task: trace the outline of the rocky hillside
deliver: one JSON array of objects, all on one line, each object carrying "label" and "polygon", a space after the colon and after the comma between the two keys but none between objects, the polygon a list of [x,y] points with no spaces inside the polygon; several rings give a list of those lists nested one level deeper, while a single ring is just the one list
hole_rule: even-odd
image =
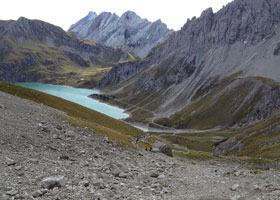
[{"label": "rocky hillside", "polygon": [[108,47],[100,44],[85,40],[79,39],[73,35],[64,31],[59,27],[37,20],[30,20],[22,17],[15,21],[0,21],[0,80],[13,82],[22,81],[60,82],[73,85],[82,83],[76,83],[81,80],[88,81],[99,80],[109,68],[116,63],[130,59],[129,55],[120,49]]},{"label": "rocky hillside", "polygon": [[[140,149],[126,149],[118,147],[115,142],[105,137],[99,136],[99,132],[88,128],[74,127],[67,120],[63,120],[57,116],[66,116],[63,112],[46,106],[40,103],[36,103],[10,95],[6,93],[0,92],[0,130],[1,134],[0,143],[0,199],[7,200],[17,199],[32,200],[66,199],[70,200],[83,199],[137,199],[156,200],[169,199],[180,200],[184,199],[195,200],[210,199],[221,200],[230,199],[234,200],[243,199],[261,199],[278,200],[280,195],[279,186],[279,172],[275,170],[254,170],[238,164],[221,162],[217,160],[207,161],[198,161],[180,160],[160,154]],[[36,97],[36,92],[32,91],[30,97]],[[8,85],[0,83],[2,89]],[[15,86],[9,85],[13,90]]]},{"label": "rocky hillside", "polygon": [[92,11],[85,17],[70,27],[69,32],[72,32],[81,37],[104,44],[110,46],[115,46],[132,53],[139,57],[144,57],[148,54],[151,49],[160,43],[168,39],[172,32],[172,30],[169,30],[166,25],[159,20],[152,23],[145,19],[140,18],[137,14],[131,11],[127,11],[120,17],[115,14],[108,12],[104,12],[98,15]]},{"label": "rocky hillside", "polygon": [[236,0],[214,14],[211,8],[204,11],[199,18],[194,18],[188,21],[180,31],[176,32],[165,42],[154,48],[146,58],[136,62],[128,62],[117,65],[100,82],[100,88],[110,88],[112,97],[123,101],[125,106],[135,115],[138,121],[142,119],[149,120],[153,126],[170,127],[182,129],[204,129],[233,126],[244,126],[271,117],[280,107],[280,89],[279,84],[280,70],[279,66],[280,60],[279,52],[280,46],[280,2],[276,0]]}]

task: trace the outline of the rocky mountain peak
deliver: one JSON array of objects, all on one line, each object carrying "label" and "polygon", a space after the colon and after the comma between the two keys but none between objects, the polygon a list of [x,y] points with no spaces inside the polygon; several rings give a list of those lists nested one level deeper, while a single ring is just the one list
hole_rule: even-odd
[{"label": "rocky mountain peak", "polygon": [[140,18],[135,12],[131,11],[126,11],[126,12],[122,14],[121,19],[130,20],[133,18],[137,18],[140,19]]},{"label": "rocky mountain peak", "polygon": [[145,57],[153,47],[166,40],[170,35],[173,31],[168,29],[166,25],[159,20],[153,23],[145,19],[143,19],[134,12],[132,11],[128,11],[123,13],[120,17],[115,14],[108,12],[103,12],[97,16],[92,19],[88,18],[81,23],[80,21],[70,27],[69,32],[72,32],[81,37],[98,42],[102,43],[109,46],[114,46],[119,47],[140,57]]},{"label": "rocky mountain peak", "polygon": [[30,21],[26,18],[21,16],[21,17],[18,18],[17,22],[22,23]]},{"label": "rocky mountain peak", "polygon": [[202,12],[200,17],[203,18],[204,17],[213,16],[214,15],[213,10],[211,7],[207,9]]},{"label": "rocky mountain peak", "polygon": [[93,20],[96,16],[97,18],[97,16],[96,12],[90,11],[87,16],[86,16],[80,20],[76,23],[71,25],[69,29],[73,29],[84,24],[89,20]]},{"label": "rocky mountain peak", "polygon": [[97,16],[96,12],[90,11],[87,16],[90,16],[88,17],[93,16]]}]

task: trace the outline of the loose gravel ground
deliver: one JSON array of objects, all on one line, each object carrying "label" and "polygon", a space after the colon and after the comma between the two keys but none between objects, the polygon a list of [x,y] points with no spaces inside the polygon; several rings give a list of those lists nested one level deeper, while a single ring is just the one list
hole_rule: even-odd
[{"label": "loose gravel ground", "polygon": [[238,164],[228,163],[217,161],[197,162],[172,158],[158,153],[154,153],[138,149],[134,150],[122,149],[112,142],[85,129],[74,127],[67,122],[56,118],[53,113],[62,113],[49,107],[0,92],[0,199],[35,199],[54,200],[77,199],[85,200],[102,199],[160,200],[164,199],[173,200],[180,199],[193,200],[236,200],[240,199],[257,200],[280,200],[280,173],[272,170],[258,173]]}]

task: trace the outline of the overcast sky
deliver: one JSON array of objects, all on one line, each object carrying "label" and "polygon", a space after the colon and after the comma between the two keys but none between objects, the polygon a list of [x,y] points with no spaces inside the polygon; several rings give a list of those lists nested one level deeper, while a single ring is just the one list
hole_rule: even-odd
[{"label": "overcast sky", "polygon": [[13,19],[15,20],[22,16],[32,19],[39,19],[59,26],[66,30],[70,27],[70,25],[76,22],[83,17],[87,15],[89,11],[93,11],[98,14],[104,11],[113,12],[120,16],[123,13],[128,10],[136,12],[140,17],[148,19],[150,21],[155,21],[160,18],[170,29],[179,30],[184,25],[188,18],[192,18],[194,16],[200,16],[201,12],[207,8],[212,7],[215,13],[217,11],[232,0],[4,0],[1,2],[0,13],[0,19],[3,20]]}]

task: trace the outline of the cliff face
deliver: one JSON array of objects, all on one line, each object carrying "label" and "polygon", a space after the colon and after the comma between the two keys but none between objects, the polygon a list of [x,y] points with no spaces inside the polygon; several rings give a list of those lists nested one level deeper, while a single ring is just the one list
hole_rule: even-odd
[{"label": "cliff face", "polygon": [[58,27],[39,20],[30,20],[22,17],[15,21],[0,21],[0,80],[9,81],[13,82],[18,81],[46,81],[50,78],[55,80],[57,76],[67,78],[67,73],[81,71],[82,69],[90,71],[94,71],[93,68],[104,67],[110,67],[116,63],[123,61],[129,58],[128,54],[120,49],[110,47],[100,44],[80,39],[64,31]]},{"label": "cliff face", "polygon": [[[198,117],[197,120],[202,120],[203,128],[209,128],[229,124],[245,124],[266,118],[279,108],[279,103],[274,95],[270,103],[273,109],[267,112],[266,108],[259,97],[276,91],[276,97],[279,92],[280,62],[279,52],[280,42],[280,33],[279,29],[280,21],[280,2],[276,0],[236,0],[215,13],[210,9],[203,12],[199,18],[194,18],[186,23],[181,30],[171,35],[167,42],[163,43],[152,50],[146,59],[138,62],[130,62],[114,67],[99,83],[100,87],[108,87],[113,86],[118,89],[112,93],[117,97],[122,98],[129,102],[133,102],[153,111],[157,114],[152,120],[158,124],[180,128],[200,128],[201,126],[190,123],[187,119]],[[228,102],[234,103],[237,98],[240,103],[236,109],[243,113],[232,121],[218,120],[215,112]],[[244,104],[253,105],[261,104],[258,114],[251,117],[257,109],[256,107],[250,109],[242,108]],[[207,112],[214,120],[206,126],[203,122],[212,121],[209,117],[199,118]],[[254,88],[258,88],[254,94],[247,88],[249,84]],[[228,110],[226,110],[230,119],[234,119]],[[229,93],[228,99],[224,98]]]},{"label": "cliff face", "polygon": [[97,16],[96,13],[91,12],[84,18],[75,24],[70,27],[69,32],[72,32],[81,37],[101,43],[110,46],[115,46],[132,53],[140,57],[145,57],[153,47],[166,40],[171,35],[172,31],[168,29],[166,25],[159,20],[152,23],[145,19],[141,18],[133,12],[130,11],[126,12],[120,17],[114,14],[108,12],[104,12]]}]

